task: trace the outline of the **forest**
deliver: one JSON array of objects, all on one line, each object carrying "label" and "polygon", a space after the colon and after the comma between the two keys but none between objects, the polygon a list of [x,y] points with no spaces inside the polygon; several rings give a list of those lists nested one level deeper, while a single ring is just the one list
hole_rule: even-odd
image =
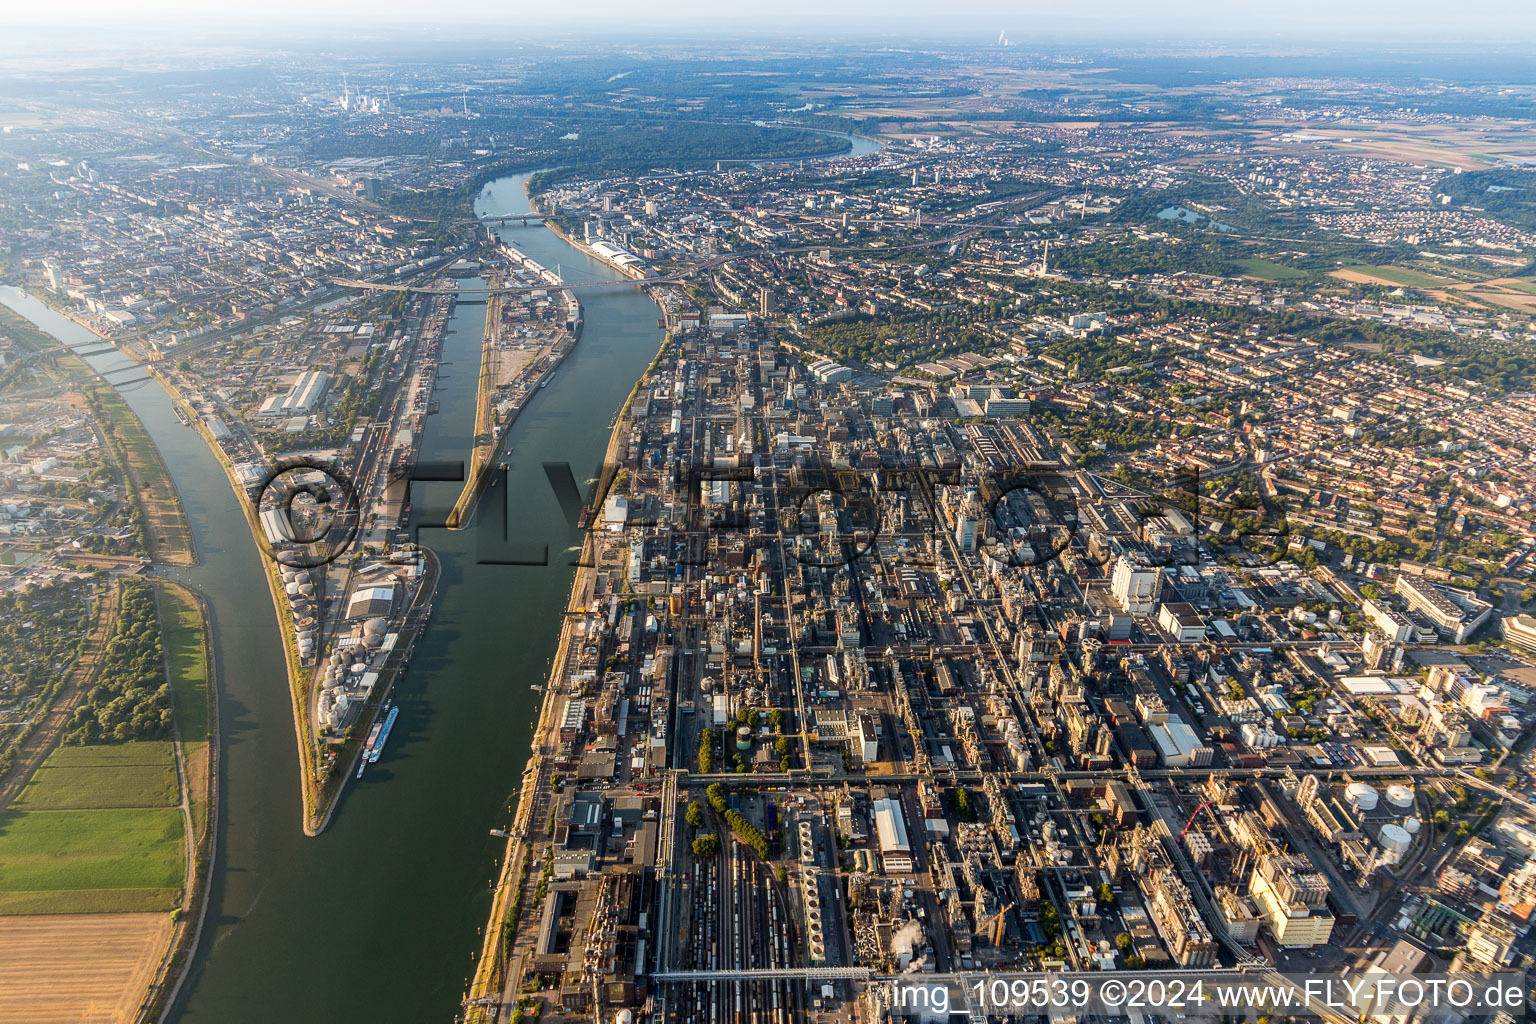
[{"label": "forest", "polygon": [[913,363],[961,353],[984,353],[1000,346],[1000,340],[982,330],[981,310],[966,308],[930,312],[912,311],[877,317],[861,314],[847,320],[808,327],[805,333],[819,350],[840,361],[866,364],[877,359],[903,363]]},{"label": "forest", "polygon": [[123,584],[119,614],[96,677],[73,713],[64,737],[66,743],[76,744],[168,738],[172,723],[172,698],[163,660],[161,633],[153,584],[136,580]]},{"label": "forest", "polygon": [[[849,148],[846,139],[793,128],[770,128],[750,124],[649,117],[639,114],[597,117],[565,114],[557,125],[543,118],[503,118],[507,131],[525,140],[518,151],[479,171],[458,188],[394,194],[385,200],[390,211],[412,217],[461,217],[485,184],[497,178],[530,169],[558,167],[537,179],[541,189],[562,178],[587,173],[645,170],[654,167],[679,168],[713,165],[716,160],[778,159],[838,153]],[[559,130],[577,135],[573,139],[554,134]]]},{"label": "forest", "polygon": [[[1488,171],[1475,171],[1446,176],[1437,186],[1459,204],[1471,204],[1504,222],[1528,230],[1536,229],[1536,173],[1525,169],[1502,168]],[[1525,273],[1536,271],[1535,263]]]}]

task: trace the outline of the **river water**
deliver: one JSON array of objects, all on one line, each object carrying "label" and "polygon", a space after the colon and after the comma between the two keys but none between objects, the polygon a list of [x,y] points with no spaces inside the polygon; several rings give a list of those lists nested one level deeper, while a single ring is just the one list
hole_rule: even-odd
[{"label": "river water", "polygon": [[[508,796],[518,786],[540,700],[530,685],[543,682],[572,580],[573,533],[545,479],[542,462],[570,462],[579,481],[593,474],[606,448],[609,421],[662,341],[655,305],[635,287],[618,287],[584,295],[585,323],[581,339],[548,387],[539,391],[512,430],[507,482],[486,494],[475,530],[421,532],[443,564],[434,616],[395,695],[402,709],[384,756],[347,794],[329,829],[318,840],[303,837],[292,720],[274,614],[253,540],[223,473],[197,433],[179,423],[162,389],[144,378],[123,391],[165,456],[186,507],[202,563],[177,572],[205,593],[212,610],[219,661],[223,764],[219,862],[199,969],[184,993],[178,1019],[189,1024],[333,1024],[340,1019],[405,1024],[452,1021],[478,950],[497,859],[505,844],[487,833],[508,823]],[[454,462],[468,456],[485,306],[461,304],[445,338],[438,413],[427,420],[420,458]],[[504,228],[505,236],[534,259],[562,270],[568,282],[613,279],[615,273],[539,226]],[[499,535],[501,494],[509,495],[509,530],[521,544],[549,545],[549,566],[477,565],[481,528]],[[71,346],[100,348],[94,335],[10,288],[0,299]],[[482,213],[521,213],[529,209],[519,176],[491,183],[475,207]],[[416,506],[451,506],[458,484],[418,484]],[[115,351],[89,359],[104,372],[132,364]]]},{"label": "river water", "polygon": [[[221,814],[210,910],[195,970],[173,1019],[189,1024],[331,1024],[341,1020],[410,1024],[452,1021],[473,969],[503,842],[487,833],[510,822],[508,798],[519,786],[540,699],[529,687],[544,681],[573,577],[573,533],[545,479],[542,462],[569,462],[579,482],[593,475],[605,451],[611,418],[659,347],[656,305],[635,287],[615,286],[581,293],[585,317],[583,336],[547,388],[541,389],[510,431],[507,480],[484,498],[473,529],[423,531],[420,539],[438,554],[443,568],[433,618],[395,695],[402,710],[383,757],[346,795],[328,830],[316,840],[303,837],[292,715],[276,621],[255,543],[218,462],[197,433],[179,422],[165,393],[128,360],[81,327],[13,287],[0,288],[0,301],[73,348],[102,351],[84,358],[118,387],[161,451],[181,495],[199,554],[199,566],[164,571],[203,592],[211,611],[221,713]],[[445,338],[437,415],[428,418],[419,458],[460,461],[469,454],[485,306],[459,305]],[[572,283],[613,280],[616,273],[539,226],[500,228],[501,236]],[[482,529],[500,533],[500,492],[507,496],[509,533],[522,545],[549,546],[547,566],[481,565]],[[529,212],[522,174],[489,183],[474,206],[479,216]],[[416,507],[449,508],[460,484],[416,484]],[[875,151],[876,143],[855,137],[852,156]]]}]

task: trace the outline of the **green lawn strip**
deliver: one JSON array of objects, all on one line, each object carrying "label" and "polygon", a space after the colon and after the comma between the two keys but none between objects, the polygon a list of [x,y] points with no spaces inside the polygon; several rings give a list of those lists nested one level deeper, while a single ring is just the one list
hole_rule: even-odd
[{"label": "green lawn strip", "polygon": [[66,890],[171,889],[179,891],[184,875],[183,817],[180,808],[88,809],[84,810],[12,810],[0,815],[0,893]]},{"label": "green lawn strip", "polygon": [[206,742],[208,725],[207,700],[208,675],[203,642],[203,626],[200,611],[181,591],[173,587],[161,587],[161,603],[165,649],[170,668],[176,726],[183,745]]},{"label": "green lawn strip", "polygon": [[[161,586],[160,590],[164,648],[169,665],[175,721],[186,761],[206,773],[209,714],[208,707],[208,675],[202,614],[198,605],[176,586]],[[207,804],[205,788],[189,770],[189,800],[195,828],[200,835],[205,826]]]},{"label": "green lawn strip", "polygon": [[18,892],[0,892],[0,916],[11,915],[117,913],[135,913],[169,911],[176,908],[180,889],[100,889],[96,890],[61,890]]}]

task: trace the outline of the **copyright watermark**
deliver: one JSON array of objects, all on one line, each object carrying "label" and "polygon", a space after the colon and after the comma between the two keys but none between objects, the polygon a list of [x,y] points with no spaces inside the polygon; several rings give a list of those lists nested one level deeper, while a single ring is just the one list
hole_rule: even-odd
[{"label": "copyright watermark", "polygon": [[1427,1012],[1470,1014],[1523,1013],[1530,1000],[1527,977],[1518,973],[1396,974],[1381,972],[1291,975],[1214,969],[1206,971],[1169,971],[1045,972],[1021,974],[982,974],[926,980],[920,975],[886,981],[881,1001],[893,1016],[922,1016],[965,1012],[1001,1015],[1057,1015],[1149,1013],[1206,1016],[1278,1014],[1351,1021]]}]

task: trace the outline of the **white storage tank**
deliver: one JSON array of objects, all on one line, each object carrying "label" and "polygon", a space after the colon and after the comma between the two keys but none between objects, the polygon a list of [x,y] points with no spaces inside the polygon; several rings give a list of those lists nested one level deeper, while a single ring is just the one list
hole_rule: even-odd
[{"label": "white storage tank", "polygon": [[1410,787],[1400,784],[1394,784],[1387,787],[1385,793],[1388,804],[1396,811],[1406,811],[1414,807],[1414,792]]},{"label": "white storage tank", "polygon": [[1404,829],[1410,836],[1417,834],[1421,827],[1421,821],[1415,817],[1408,817],[1403,820],[1402,825]]},{"label": "white storage tank", "polygon": [[1348,804],[1359,812],[1368,812],[1373,810],[1377,807],[1379,799],[1377,791],[1372,787],[1362,782],[1352,782],[1345,788],[1345,798]]},{"label": "white storage tank", "polygon": [[1239,731],[1244,744],[1251,750],[1266,749],[1278,745],[1279,741],[1279,736],[1266,726],[1262,727],[1250,722],[1242,724]]},{"label": "white storage tank", "polygon": [[1380,844],[1385,850],[1399,855],[1408,851],[1412,843],[1412,837],[1406,829],[1394,823],[1388,823],[1382,827],[1378,837]]}]

